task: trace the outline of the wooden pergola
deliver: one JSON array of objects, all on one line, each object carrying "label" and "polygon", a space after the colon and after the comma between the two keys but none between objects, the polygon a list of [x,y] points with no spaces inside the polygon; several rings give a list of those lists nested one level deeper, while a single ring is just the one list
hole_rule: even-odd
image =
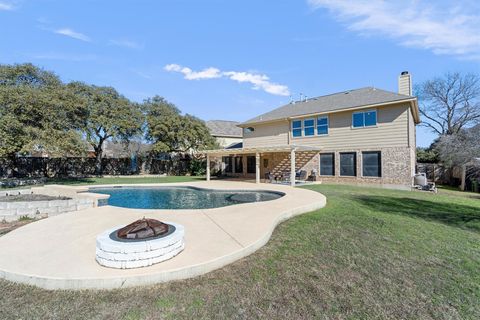
[{"label": "wooden pergola", "polygon": [[280,145],[282,146],[262,147],[252,147],[238,148],[224,149],[206,150],[199,152],[206,155],[207,164],[206,165],[206,177],[207,181],[210,181],[210,156],[227,156],[236,155],[255,154],[255,159],[256,169],[255,171],[256,183],[260,183],[260,155],[263,153],[283,153],[290,152],[290,182],[293,187],[295,184],[296,171],[295,170],[295,155],[296,151],[319,151],[322,149],[318,147],[309,146],[295,145]]}]

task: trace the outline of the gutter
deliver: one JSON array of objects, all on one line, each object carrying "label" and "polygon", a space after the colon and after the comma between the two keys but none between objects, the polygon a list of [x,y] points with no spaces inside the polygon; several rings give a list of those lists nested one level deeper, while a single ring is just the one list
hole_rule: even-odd
[{"label": "gutter", "polygon": [[274,123],[274,122],[287,121],[294,119],[308,117],[312,117],[318,115],[330,114],[356,110],[363,109],[372,108],[389,105],[402,103],[405,102],[409,102],[412,107],[413,112],[412,113],[414,116],[416,124],[420,123],[417,100],[416,96],[408,99],[397,100],[389,102],[365,105],[347,108],[335,110],[320,112],[298,115],[276,119],[268,120],[264,121],[248,122],[238,124],[237,126],[243,128],[248,127],[252,125]]}]

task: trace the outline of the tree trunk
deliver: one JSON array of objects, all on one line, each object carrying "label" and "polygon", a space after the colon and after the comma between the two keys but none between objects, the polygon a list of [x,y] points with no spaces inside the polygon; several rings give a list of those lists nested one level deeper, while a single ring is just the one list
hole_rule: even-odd
[{"label": "tree trunk", "polygon": [[96,156],[95,165],[95,175],[100,176],[98,175],[102,175],[103,169],[102,164],[102,160],[103,150],[101,144],[98,144],[100,145],[94,148],[95,152],[95,158]]}]

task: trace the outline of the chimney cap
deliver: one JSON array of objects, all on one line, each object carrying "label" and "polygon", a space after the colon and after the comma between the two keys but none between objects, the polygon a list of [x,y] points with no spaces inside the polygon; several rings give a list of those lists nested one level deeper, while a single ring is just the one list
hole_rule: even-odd
[{"label": "chimney cap", "polygon": [[410,73],[407,71],[403,71],[402,70],[401,75],[407,75]]}]

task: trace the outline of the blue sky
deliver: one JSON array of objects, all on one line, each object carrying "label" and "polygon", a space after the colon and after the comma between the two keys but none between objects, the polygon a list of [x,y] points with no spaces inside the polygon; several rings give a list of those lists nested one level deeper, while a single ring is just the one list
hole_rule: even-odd
[{"label": "blue sky", "polygon": [[[298,100],[300,92],[310,97],[366,86],[396,91],[398,74],[405,69],[411,72],[415,84],[450,71],[473,72],[480,73],[480,6],[477,1],[395,1],[366,0],[356,1],[337,0],[261,1],[256,0],[228,1],[212,0],[130,1],[0,0],[0,63],[17,63],[30,62],[56,72],[64,81],[79,80],[98,85],[109,85],[136,102],[157,94],[176,104],[181,110],[205,119],[223,119],[243,121],[288,102],[291,95]],[[435,136],[425,128],[419,128],[417,141],[420,146],[427,146]]]}]

